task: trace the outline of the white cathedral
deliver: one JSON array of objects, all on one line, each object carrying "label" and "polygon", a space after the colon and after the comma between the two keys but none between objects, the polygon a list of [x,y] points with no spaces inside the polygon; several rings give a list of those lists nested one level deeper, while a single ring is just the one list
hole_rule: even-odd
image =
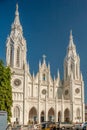
[{"label": "white cathedral", "polygon": [[23,32],[22,27],[20,23],[18,8],[18,5],[16,5],[15,18],[13,23],[11,27],[11,31],[10,34],[7,39],[6,44],[6,60],[7,66],[10,66],[12,74],[11,80],[12,90],[13,105],[12,108],[12,115],[11,122],[13,122],[17,120],[21,124],[27,124],[29,120],[32,121],[42,122],[45,121],[52,121],[59,122],[57,121],[65,122],[63,121],[70,122],[84,122],[85,117],[84,113],[84,83],[82,74],[80,70],[80,58],[76,51],[76,47],[73,41],[73,39],[72,32],[70,32],[69,44],[68,46],[66,55],[64,61],[64,76],[63,80],[60,79],[60,75],[59,71],[58,74],[56,78],[52,79],[50,68],[50,64],[46,64],[45,56],[43,56],[43,63],[39,62],[39,69],[36,75],[31,75],[29,68],[29,64],[27,62],[27,54],[26,41],[24,37],[23,36]]}]

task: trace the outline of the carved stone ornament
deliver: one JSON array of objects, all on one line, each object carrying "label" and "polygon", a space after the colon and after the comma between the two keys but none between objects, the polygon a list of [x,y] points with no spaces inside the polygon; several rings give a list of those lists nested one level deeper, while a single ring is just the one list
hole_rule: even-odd
[{"label": "carved stone ornament", "polygon": [[76,88],[75,91],[77,94],[81,91],[80,90],[79,88]]},{"label": "carved stone ornament", "polygon": [[21,80],[19,79],[15,79],[14,82],[15,86],[19,86],[21,84]]},{"label": "carved stone ornament", "polygon": [[44,94],[46,94],[46,90],[44,88],[42,91],[42,94],[46,95]]}]

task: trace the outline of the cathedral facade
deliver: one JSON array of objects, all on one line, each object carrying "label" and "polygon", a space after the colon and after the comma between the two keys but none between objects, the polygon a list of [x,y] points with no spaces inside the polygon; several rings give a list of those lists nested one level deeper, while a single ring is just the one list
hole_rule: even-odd
[{"label": "cathedral facade", "polygon": [[10,34],[7,39],[6,46],[6,58],[7,66],[10,66],[12,74],[11,80],[12,90],[13,105],[12,108],[12,116],[11,121],[13,122],[17,120],[21,124],[27,124],[29,120],[34,121],[40,122],[47,121],[54,121],[59,122],[57,121],[65,122],[63,121],[70,122],[84,122],[85,117],[84,116],[84,83],[82,74],[80,70],[80,58],[76,51],[76,47],[73,41],[73,39],[72,32],[70,32],[69,44],[68,46],[66,55],[64,61],[64,76],[62,81],[60,78],[60,74],[58,71],[57,77],[53,79],[52,78],[50,68],[50,64],[46,64],[45,56],[43,56],[43,61],[39,63],[39,69],[36,75],[32,74],[32,76],[29,69],[29,65],[27,62],[27,54],[26,41],[24,37],[23,36],[23,32],[19,17],[18,5],[16,5],[16,8],[14,21],[11,27],[11,31]]}]

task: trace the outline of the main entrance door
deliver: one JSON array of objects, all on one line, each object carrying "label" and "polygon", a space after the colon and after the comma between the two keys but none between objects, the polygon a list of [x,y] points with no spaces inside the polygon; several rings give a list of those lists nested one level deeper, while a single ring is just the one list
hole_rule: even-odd
[{"label": "main entrance door", "polygon": [[41,114],[41,122],[44,122],[45,121],[44,116],[44,111],[42,111]]},{"label": "main entrance door", "polygon": [[70,113],[68,107],[66,110],[65,108],[64,115],[64,120],[65,122],[69,122],[70,120]]},{"label": "main entrance door", "polygon": [[50,121],[54,121],[55,119],[54,111],[53,108],[50,108],[48,112],[48,120]]},{"label": "main entrance door", "polygon": [[32,107],[29,113],[29,120],[33,122],[36,122],[37,120],[37,112],[35,108],[36,107]]}]

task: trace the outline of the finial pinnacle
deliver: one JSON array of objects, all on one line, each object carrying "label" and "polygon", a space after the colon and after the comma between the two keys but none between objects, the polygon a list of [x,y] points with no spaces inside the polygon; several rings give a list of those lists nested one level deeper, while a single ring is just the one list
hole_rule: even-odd
[{"label": "finial pinnacle", "polygon": [[72,34],[72,30],[70,30],[70,40],[74,39],[73,38]]},{"label": "finial pinnacle", "polygon": [[58,79],[60,79],[60,73],[58,68],[57,77],[58,75]]},{"label": "finial pinnacle", "polygon": [[[19,29],[20,27],[21,33],[22,31],[22,27],[20,23],[19,14],[18,8],[18,4],[16,4],[16,8],[14,21],[12,25],[12,29],[16,29],[19,30]],[[18,29],[17,26],[19,26],[19,27]],[[16,34],[16,33],[15,32],[15,34]]]},{"label": "finial pinnacle", "polygon": [[39,61],[39,68],[41,68],[41,61]]},{"label": "finial pinnacle", "polygon": [[16,5],[16,10],[18,10],[18,2]]},{"label": "finial pinnacle", "polygon": [[70,31],[70,35],[72,35],[72,28]]},{"label": "finial pinnacle", "polygon": [[45,64],[45,61],[46,55],[43,55],[43,61]]},{"label": "finial pinnacle", "polygon": [[18,8],[18,2],[16,5],[16,10],[15,15],[19,15]]}]

